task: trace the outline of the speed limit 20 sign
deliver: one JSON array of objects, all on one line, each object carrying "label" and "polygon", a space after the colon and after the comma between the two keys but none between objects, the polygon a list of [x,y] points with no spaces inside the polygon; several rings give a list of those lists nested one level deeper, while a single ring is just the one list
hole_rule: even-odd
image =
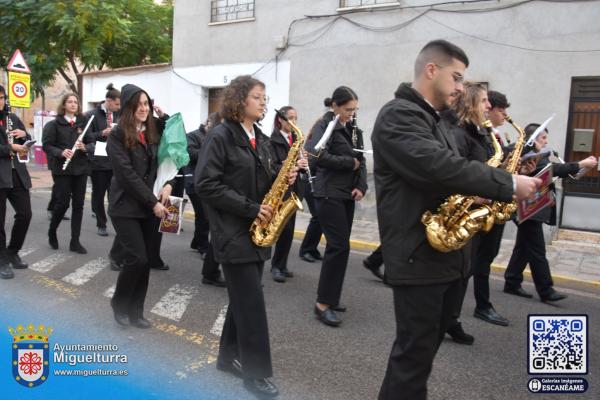
[{"label": "speed limit 20 sign", "polygon": [[30,108],[30,76],[27,74],[9,71],[9,89],[10,103],[12,107],[26,108]]}]

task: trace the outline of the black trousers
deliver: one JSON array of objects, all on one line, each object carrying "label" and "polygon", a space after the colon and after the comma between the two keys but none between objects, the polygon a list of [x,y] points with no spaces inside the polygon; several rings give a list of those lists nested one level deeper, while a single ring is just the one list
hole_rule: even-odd
[{"label": "black trousers", "polygon": [[537,292],[541,298],[548,296],[553,290],[553,281],[551,276],[549,264],[546,257],[546,251],[543,233],[542,222],[527,220],[518,225],[517,235],[514,248],[507,268],[505,272],[505,286],[511,288],[516,288],[520,287],[523,280],[523,272],[528,263]]},{"label": "black trousers", "polygon": [[355,203],[354,200],[348,200],[328,198],[317,198],[318,217],[327,241],[325,252],[323,259],[318,287],[318,291],[317,302],[331,306],[337,306],[339,303],[350,250],[350,236],[353,220]]},{"label": "black trousers", "polygon": [[272,369],[267,317],[261,281],[264,264],[263,262],[240,264],[223,264],[223,270],[227,284],[229,303],[221,336],[218,360],[223,363],[230,363],[233,359],[238,357],[243,367],[244,378],[260,379],[272,376]]},{"label": "black trousers", "polygon": [[159,267],[165,264],[161,257],[161,249],[163,233],[158,231],[160,224],[160,219],[154,216],[152,217],[153,225],[151,233],[151,238],[150,255],[148,259],[150,267]]},{"label": "black trousers", "polygon": [[121,247],[120,256],[123,267],[118,276],[116,287],[111,303],[112,307],[119,312],[126,313],[133,319],[139,318],[143,316],[144,303],[147,291],[150,273],[149,259],[152,254],[151,248],[153,237],[153,229],[156,217],[152,216],[144,219],[128,218],[111,218],[113,225],[118,236]]},{"label": "black trousers", "polygon": [[318,247],[323,233],[318,217],[317,205],[310,188],[310,185],[305,185],[304,198],[308,206],[311,216],[309,223],[306,230],[305,236],[301,244],[299,252],[300,255],[306,254],[310,254],[314,256],[321,256]]},{"label": "black trousers", "polygon": [[56,197],[50,224],[50,230],[56,231],[64,215],[69,207],[69,201],[72,206],[71,225],[71,241],[79,241],[82,220],[85,195],[87,180],[87,175],[53,175],[54,183],[54,189]]},{"label": "black trousers", "polygon": [[215,259],[213,245],[212,247],[212,242],[209,242],[208,249],[204,259],[202,273],[203,277],[207,279],[214,280],[220,277],[219,263]]},{"label": "black trousers", "polygon": [[109,191],[111,180],[113,175],[112,170],[93,170],[91,175],[92,187],[92,196],[91,203],[93,212],[96,216],[97,226],[99,228],[106,228],[107,224],[107,219],[104,202],[106,195]]},{"label": "black trousers", "polygon": [[393,286],[394,303],[396,322],[396,337],[390,354],[386,372],[379,395],[379,400],[400,400],[407,399],[414,400],[427,399],[427,380],[431,371],[433,361],[446,331],[454,307],[460,294],[462,284],[460,279],[446,284],[415,286]]},{"label": "black trousers", "polygon": [[281,234],[276,243],[273,255],[271,262],[271,268],[278,269],[282,271],[287,270],[287,266],[288,256],[292,245],[294,234],[296,214],[291,216],[286,225],[282,230]]},{"label": "black trousers", "polygon": [[207,253],[209,246],[209,222],[203,209],[201,201],[198,195],[192,191],[186,191],[191,201],[195,216],[195,221],[194,219],[195,226],[194,235],[191,243],[191,247],[196,249],[202,253]]},{"label": "black trousers", "polygon": [[474,295],[476,302],[476,308],[482,310],[486,310],[493,307],[490,301],[490,292],[489,285],[490,267],[499,252],[505,224],[495,225],[490,232],[480,235],[479,244],[472,259],[473,285]]},{"label": "black trousers", "polygon": [[378,267],[382,265],[384,261],[383,258],[381,245],[379,245],[365,260],[369,265],[373,266]]},{"label": "black trousers", "polygon": [[[125,250],[119,240],[118,231],[113,241],[113,243],[108,256],[120,265],[124,256],[124,252]],[[114,224],[113,222],[113,226],[114,228]],[[115,230],[116,232],[116,227]]]},{"label": "black trousers", "polygon": [[[29,190],[24,187],[15,169],[12,169],[13,188],[0,189],[0,253],[4,254],[7,250],[12,253],[16,253],[22,248],[28,229],[31,220],[32,214]],[[7,249],[6,244],[5,224],[6,220],[6,201],[8,200],[15,211],[13,227],[12,228],[10,242]]]}]

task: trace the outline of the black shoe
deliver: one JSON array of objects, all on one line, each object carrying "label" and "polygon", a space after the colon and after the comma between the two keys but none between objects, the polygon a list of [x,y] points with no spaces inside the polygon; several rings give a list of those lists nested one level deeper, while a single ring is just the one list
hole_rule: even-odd
[{"label": "black shoe", "polygon": [[70,251],[75,252],[79,254],[87,254],[87,250],[77,241],[78,242],[73,242],[73,240],[70,244],[69,249]]},{"label": "black shoe", "polygon": [[339,304],[335,306],[330,306],[331,309],[337,312],[345,312],[347,311],[347,307],[346,306],[342,304]]},{"label": "black shoe", "polygon": [[310,254],[309,253],[305,253],[300,255],[300,258],[305,261],[310,263],[314,263],[317,259]]},{"label": "black shoe", "polygon": [[279,392],[276,386],[267,378],[260,379],[244,379],[243,383],[245,388],[250,392],[260,399],[270,398],[274,398],[278,396]]},{"label": "black shoe", "polygon": [[323,258],[321,254],[317,251],[313,252],[315,253],[311,253],[312,257],[316,260],[323,260]]},{"label": "black shoe", "polygon": [[273,268],[271,272],[273,279],[275,282],[284,283],[286,280],[286,278],[283,272],[280,270],[276,268]]},{"label": "black shoe", "polygon": [[28,264],[23,262],[17,252],[12,251],[7,254],[8,261],[14,270],[15,269],[24,269],[28,268]]},{"label": "black shoe", "polygon": [[367,269],[375,276],[379,279],[383,281],[384,277],[380,270],[380,266],[375,266],[371,264],[370,264],[367,259],[363,260],[363,266]]},{"label": "black shoe", "polygon": [[541,301],[544,302],[553,302],[562,300],[567,298],[568,296],[553,289],[551,293],[547,296],[541,297]]},{"label": "black shoe", "polygon": [[290,278],[294,277],[294,273],[286,269],[282,270],[282,272],[286,278]]},{"label": "black shoe", "polygon": [[318,319],[323,323],[327,325],[335,327],[339,326],[342,322],[334,311],[329,307],[322,311],[315,305],[314,311]]},{"label": "black shoe", "polygon": [[112,306],[115,321],[121,326],[125,326],[129,325],[130,321],[129,316],[125,313],[118,311],[117,310],[113,304],[114,304],[111,298],[111,308]]},{"label": "black shoe", "polygon": [[106,237],[110,235],[108,233],[106,227],[99,227],[98,230],[97,234],[100,236]]},{"label": "black shoe", "polygon": [[447,329],[447,333],[451,336],[453,341],[460,344],[471,345],[474,343],[474,337],[464,332],[461,323],[458,323],[453,326]]},{"label": "black shoe", "polygon": [[481,309],[475,308],[474,313],[474,317],[490,323],[502,326],[509,326],[509,321],[505,318],[500,315],[495,311],[493,307],[491,307],[487,309]]},{"label": "black shoe", "polygon": [[505,285],[503,292],[525,298],[531,298],[534,296],[533,295],[525,291],[521,286],[514,288],[515,287],[510,287]]},{"label": "black shoe", "polygon": [[14,278],[14,274],[11,268],[8,264],[1,264],[0,267],[0,278],[3,279],[10,279]]},{"label": "black shoe", "polygon": [[63,220],[70,220],[70,218],[68,216],[64,215],[62,219]]},{"label": "black shoe", "polygon": [[131,318],[130,316],[130,321],[131,325],[135,326],[142,329],[147,329],[152,327],[152,323],[144,318],[143,317]]},{"label": "black shoe", "polygon": [[117,261],[110,257],[109,256],[110,268],[111,270],[116,271],[121,271],[123,268],[123,266],[117,262]]},{"label": "black shoe", "polygon": [[169,264],[161,264],[163,265],[151,266],[150,268],[158,270],[168,270],[171,268],[167,265]]},{"label": "black shoe", "polygon": [[204,284],[217,286],[218,287],[226,287],[226,281],[219,275],[218,277],[214,279],[210,279],[205,277],[203,277],[201,282]]},{"label": "black shoe", "polygon": [[229,362],[223,362],[219,360],[218,360],[216,364],[216,368],[221,371],[230,373],[235,376],[239,378],[243,378],[242,371],[242,367],[241,362],[237,359],[233,359],[233,361]]},{"label": "black shoe", "polygon": [[55,250],[59,248],[58,240],[57,238],[56,231],[50,230],[48,232],[48,238],[50,247]]}]

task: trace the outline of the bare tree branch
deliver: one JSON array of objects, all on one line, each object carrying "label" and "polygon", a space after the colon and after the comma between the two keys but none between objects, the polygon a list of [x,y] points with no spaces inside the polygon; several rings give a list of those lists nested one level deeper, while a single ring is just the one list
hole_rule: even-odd
[{"label": "bare tree branch", "polygon": [[77,86],[73,81],[66,73],[63,68],[59,68],[58,71],[68,84],[71,89],[75,94],[79,94],[79,92]]}]

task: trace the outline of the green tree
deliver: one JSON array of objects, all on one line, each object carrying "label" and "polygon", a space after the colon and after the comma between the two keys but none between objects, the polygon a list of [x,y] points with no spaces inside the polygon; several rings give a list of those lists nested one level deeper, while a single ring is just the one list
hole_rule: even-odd
[{"label": "green tree", "polygon": [[[158,4],[151,0],[0,0],[0,65],[5,67],[15,49],[20,48],[32,71],[32,93],[41,94],[45,85],[52,83],[58,73],[64,78],[75,93],[79,93],[77,74],[84,71],[166,62],[170,62],[172,48],[173,0],[168,0]],[[69,72],[69,66],[74,73]]]}]

